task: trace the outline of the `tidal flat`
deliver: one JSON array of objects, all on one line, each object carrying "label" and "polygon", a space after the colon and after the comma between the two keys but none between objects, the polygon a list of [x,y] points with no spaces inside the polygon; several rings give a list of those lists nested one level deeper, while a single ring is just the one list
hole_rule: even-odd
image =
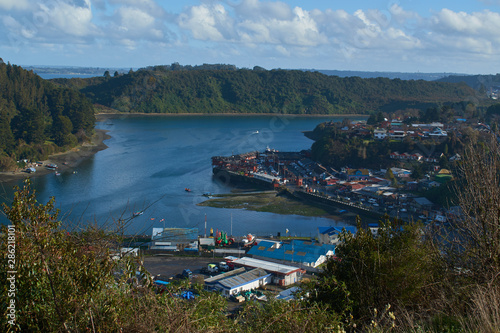
[{"label": "tidal flat", "polygon": [[277,193],[273,191],[266,191],[264,192],[234,193],[228,194],[215,194],[212,198],[198,204],[200,206],[205,206],[217,208],[243,209],[261,212],[266,212],[287,215],[297,215],[319,217],[319,216],[328,217],[332,214],[324,209],[306,204],[302,202]]}]

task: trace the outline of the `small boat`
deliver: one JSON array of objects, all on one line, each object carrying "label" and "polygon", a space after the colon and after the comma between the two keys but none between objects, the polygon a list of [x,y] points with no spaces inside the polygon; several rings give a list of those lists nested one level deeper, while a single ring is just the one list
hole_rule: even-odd
[{"label": "small boat", "polygon": [[51,169],[54,170],[58,168],[59,167],[55,164],[47,164],[46,167],[47,169]]},{"label": "small boat", "polygon": [[55,174],[56,176],[60,176],[61,174],[61,173],[56,171]]},{"label": "small boat", "polygon": [[135,217],[139,216],[143,214],[143,211],[138,211],[133,213],[133,217]]},{"label": "small boat", "polygon": [[185,188],[186,193],[187,192],[191,192],[191,189],[187,188]]},{"label": "small boat", "polygon": [[202,195],[209,198],[213,197],[212,196],[212,194],[208,192],[207,192]]}]

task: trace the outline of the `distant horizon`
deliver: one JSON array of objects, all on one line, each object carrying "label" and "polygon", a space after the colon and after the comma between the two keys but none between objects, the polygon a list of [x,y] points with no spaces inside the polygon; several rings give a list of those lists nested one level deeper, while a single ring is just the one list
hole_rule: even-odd
[{"label": "distant horizon", "polygon": [[[312,71],[327,71],[350,72],[380,73],[392,73],[415,74],[444,74],[464,76],[483,75],[495,75],[498,73],[482,74],[472,74],[452,72],[427,72],[417,71],[411,72],[375,70],[372,71],[368,70],[354,70],[346,69],[342,70],[336,69],[314,68],[264,68],[269,71],[274,70],[289,70]],[[142,67],[114,67],[100,66],[58,65],[38,65],[16,64],[12,64],[27,68],[38,68],[55,69],[59,68],[72,69],[70,68],[79,69],[77,68],[86,69],[102,69],[125,70],[127,71],[131,69],[135,71],[136,70],[144,69],[148,67],[163,66],[170,65],[172,64],[163,64],[149,65]],[[264,67],[257,65],[250,67],[239,67],[235,65],[238,69],[249,69],[251,70],[255,67]],[[200,66],[204,64],[179,64],[183,66]],[[218,63],[210,63],[210,65],[216,64]],[[226,64],[230,66],[234,64]]]}]

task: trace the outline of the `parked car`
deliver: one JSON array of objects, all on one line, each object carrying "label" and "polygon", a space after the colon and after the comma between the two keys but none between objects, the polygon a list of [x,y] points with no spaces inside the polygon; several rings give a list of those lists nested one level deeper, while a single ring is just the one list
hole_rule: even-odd
[{"label": "parked car", "polygon": [[182,273],[182,277],[187,278],[191,278],[193,274],[192,275],[192,271],[188,269],[184,269]]},{"label": "parked car", "polygon": [[219,270],[222,272],[226,272],[230,270],[230,269],[229,265],[225,262],[220,262],[219,265]]}]

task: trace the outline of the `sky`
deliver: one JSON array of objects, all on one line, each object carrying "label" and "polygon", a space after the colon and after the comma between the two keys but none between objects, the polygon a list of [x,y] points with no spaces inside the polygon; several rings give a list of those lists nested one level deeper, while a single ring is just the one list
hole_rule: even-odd
[{"label": "sky", "polygon": [[183,65],[220,64],[231,64],[241,68],[263,67],[267,69],[318,69],[405,72],[436,72],[478,74],[495,74],[500,71],[500,0],[431,1],[427,0],[343,0],[272,1],[250,0],[0,0],[0,59],[18,65],[103,67],[114,68],[135,68],[176,63]]}]

